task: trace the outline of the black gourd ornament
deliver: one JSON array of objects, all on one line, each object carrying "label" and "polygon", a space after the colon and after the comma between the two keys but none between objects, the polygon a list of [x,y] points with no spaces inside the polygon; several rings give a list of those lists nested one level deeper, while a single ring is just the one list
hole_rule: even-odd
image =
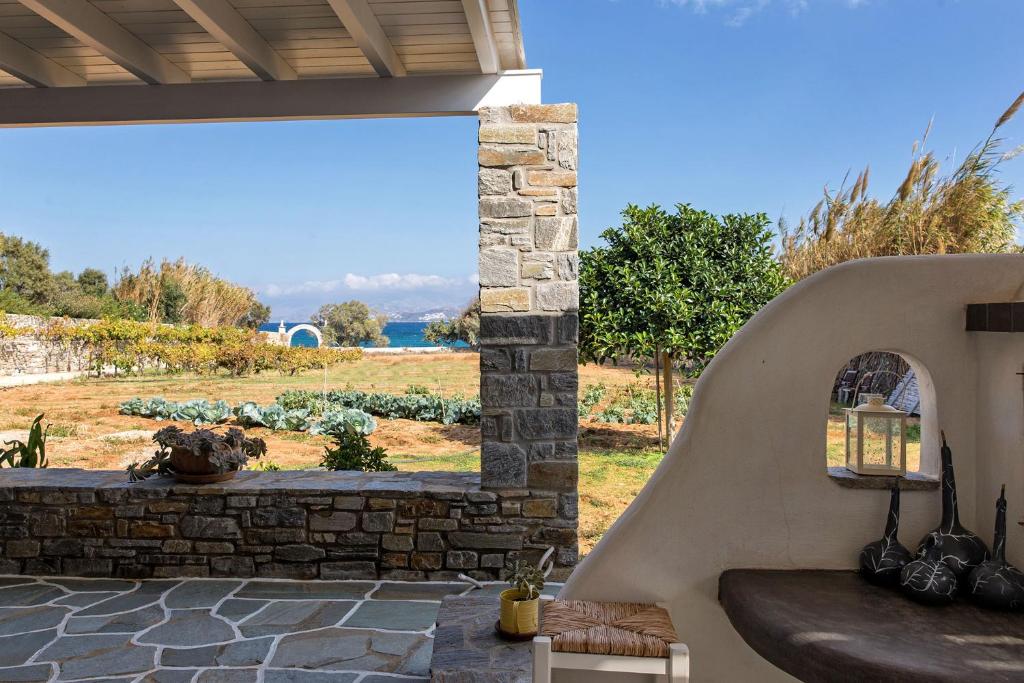
[{"label": "black gourd ornament", "polygon": [[927,537],[921,555],[903,568],[900,577],[900,586],[904,593],[916,601],[929,605],[943,605],[952,603],[956,595],[958,585],[956,576],[952,569],[943,562],[945,537],[933,533]]},{"label": "black gourd ornament", "polygon": [[997,507],[993,551],[993,558],[981,564],[971,572],[968,582],[970,594],[974,600],[984,607],[1003,610],[1019,610],[1024,608],[1024,573],[1006,562],[1006,510],[1005,485],[1003,485],[1000,496],[996,503]]},{"label": "black gourd ornament", "polygon": [[892,488],[888,516],[883,538],[867,545],[862,549],[859,557],[860,573],[868,581],[881,585],[893,586],[898,584],[903,567],[913,559],[910,551],[897,541],[899,523],[900,491],[898,485]]},{"label": "black gourd ornament", "polygon": [[976,567],[989,558],[988,548],[980,537],[963,527],[959,522],[957,496],[951,451],[942,432],[941,462],[942,466],[941,491],[942,495],[942,518],[939,526],[922,539],[918,549],[919,556],[925,549],[926,544],[932,536],[941,536],[942,561],[946,563],[956,576],[961,586],[966,589],[969,574]]}]

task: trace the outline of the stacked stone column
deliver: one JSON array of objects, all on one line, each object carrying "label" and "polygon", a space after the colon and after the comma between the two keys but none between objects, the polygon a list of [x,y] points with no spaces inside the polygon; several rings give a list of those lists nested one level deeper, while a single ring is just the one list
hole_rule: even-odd
[{"label": "stacked stone column", "polygon": [[565,575],[577,560],[577,350],[578,330],[577,107],[573,104],[493,107],[480,111],[479,146],[480,281],[481,313],[482,487],[499,492],[506,515],[542,505],[552,511],[540,526],[530,524],[524,550],[529,557],[555,545],[559,575]]}]

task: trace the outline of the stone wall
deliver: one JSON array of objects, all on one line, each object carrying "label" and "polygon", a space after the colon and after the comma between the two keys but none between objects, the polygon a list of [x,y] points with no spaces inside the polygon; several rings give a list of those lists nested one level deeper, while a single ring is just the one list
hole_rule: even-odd
[{"label": "stone wall", "polygon": [[[83,372],[90,370],[91,360],[86,348],[80,344],[69,344],[55,343],[39,337],[30,335],[0,339],[0,377],[27,374],[38,374],[62,372]],[[85,324],[99,322],[94,320],[37,317],[24,315],[7,314],[3,321],[18,328],[34,331],[40,331],[53,322],[59,322],[65,324]]]},{"label": "stone wall", "polygon": [[479,579],[499,579],[503,568],[517,560],[537,561],[547,545],[571,546],[575,540],[575,529],[565,529],[558,517],[562,502],[557,495],[521,490],[499,492],[480,489],[478,475],[462,473],[244,472],[228,483],[201,486],[178,485],[159,477],[130,485],[122,472],[65,469],[9,470],[0,471],[0,574],[68,575],[137,578],[162,577],[268,577],[310,579],[363,579],[440,580],[466,573]]},{"label": "stone wall", "polygon": [[503,496],[528,493],[533,497],[557,502],[549,538],[557,548],[556,563],[562,576],[577,562],[577,351],[578,331],[577,106],[570,104],[486,108],[480,112],[479,143],[479,178],[481,322],[482,487]]}]

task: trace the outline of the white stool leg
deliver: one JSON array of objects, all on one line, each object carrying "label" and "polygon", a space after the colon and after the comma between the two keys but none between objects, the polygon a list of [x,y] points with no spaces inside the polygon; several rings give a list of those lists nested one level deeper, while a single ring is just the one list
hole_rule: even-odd
[{"label": "white stool leg", "polygon": [[666,666],[666,672],[669,683],[689,683],[689,651],[687,645],[680,643],[674,643],[669,646],[670,651]]},{"label": "white stool leg", "polygon": [[534,683],[551,683],[551,637],[537,636],[533,640],[533,679]]}]

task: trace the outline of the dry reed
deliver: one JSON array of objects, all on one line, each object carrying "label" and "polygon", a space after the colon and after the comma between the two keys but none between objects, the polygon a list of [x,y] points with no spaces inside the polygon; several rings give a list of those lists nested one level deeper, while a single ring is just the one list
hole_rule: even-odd
[{"label": "dry reed", "polygon": [[1020,251],[1015,239],[1019,222],[1024,213],[1024,201],[1011,199],[1011,188],[996,177],[999,164],[1020,154],[1024,146],[1005,152],[1000,151],[1004,141],[997,135],[1024,104],[1024,92],[1013,103],[999,118],[986,140],[975,148],[949,176],[940,176],[940,165],[933,152],[924,150],[931,128],[930,122],[921,141],[914,143],[912,162],[905,178],[892,198],[886,204],[868,196],[869,168],[858,174],[852,186],[846,190],[846,179],[834,195],[826,187],[823,198],[792,233],[780,220],[782,239],[781,261],[791,279],[797,280],[833,265],[853,259],[883,256],[956,253],[998,253]]}]

